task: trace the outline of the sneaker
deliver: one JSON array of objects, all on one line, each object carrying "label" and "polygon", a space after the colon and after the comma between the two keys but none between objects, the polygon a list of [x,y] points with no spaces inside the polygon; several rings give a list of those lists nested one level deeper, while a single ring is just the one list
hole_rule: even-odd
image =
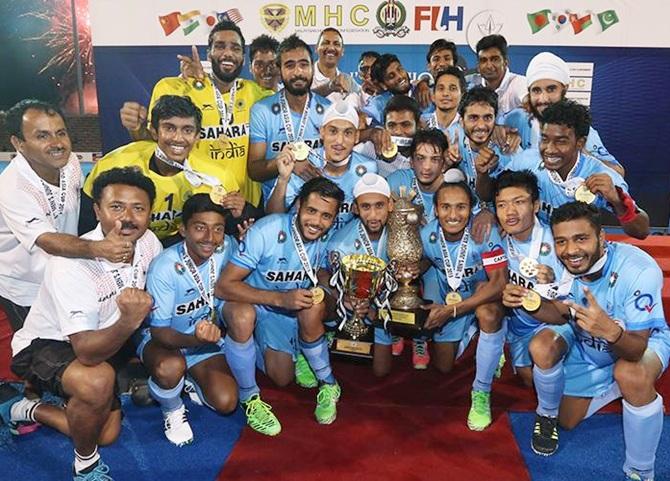
[{"label": "sneaker", "polygon": [[3,382],[0,386],[0,420],[5,424],[11,425],[12,421],[11,416],[11,410],[12,406],[23,399],[22,395],[19,391],[9,384]]},{"label": "sneaker", "polygon": [[426,370],[430,361],[430,356],[428,348],[428,343],[424,340],[412,340],[413,348],[412,361],[414,369],[421,370]]},{"label": "sneaker", "polygon": [[197,404],[195,405],[203,406],[204,404],[199,395],[196,387],[194,383],[189,379],[185,379],[184,384],[183,392],[188,396],[192,403]]},{"label": "sneaker", "polygon": [[392,336],[392,355],[395,356],[400,356],[402,353],[405,347],[404,338],[396,336]]},{"label": "sneaker", "polygon": [[632,471],[628,473],[625,473],[625,480],[628,481],[654,481],[652,477],[646,477],[635,471]]},{"label": "sneaker", "polygon": [[333,384],[323,384],[319,389],[317,396],[317,405],[315,411],[315,416],[318,423],[323,424],[331,424],[336,418],[337,412],[336,405],[339,400],[341,393],[341,389],[338,383]]},{"label": "sneaker", "polygon": [[333,330],[328,330],[325,332],[325,336],[329,350],[331,348],[334,342],[335,338],[335,331]]},{"label": "sneaker", "polygon": [[39,399],[28,399],[24,397],[17,402],[13,403],[9,411],[9,415],[10,419],[8,425],[10,433],[14,435],[23,435],[31,433],[37,430],[40,425],[34,421],[34,412],[36,408],[42,404]]},{"label": "sneaker", "polygon": [[547,456],[553,455],[557,451],[559,439],[557,424],[557,420],[555,417],[543,416],[536,414],[534,428],[531,441],[531,448],[537,455]]},{"label": "sneaker", "polygon": [[467,424],[469,429],[475,431],[482,431],[490,425],[492,421],[490,407],[490,392],[476,391],[474,389],[471,393],[472,404],[468,415]]},{"label": "sneaker", "polygon": [[187,418],[187,410],[183,403],[181,407],[168,413],[164,413],[164,429],[165,435],[169,441],[179,447],[189,444],[193,441],[193,433]]},{"label": "sneaker", "polygon": [[245,410],[245,414],[247,419],[247,424],[253,429],[261,434],[271,436],[275,436],[281,432],[281,424],[271,410],[271,406],[261,400],[259,394],[255,394],[248,400],[241,403]]},{"label": "sneaker", "polygon": [[308,362],[303,354],[298,354],[295,364],[295,377],[296,383],[300,386],[304,388],[311,388],[316,387],[318,383],[317,379]]},{"label": "sneaker", "polygon": [[495,378],[499,379],[501,377],[503,368],[505,364],[506,360],[506,358],[504,352],[503,352],[500,357],[498,366],[495,372]]},{"label": "sneaker", "polygon": [[73,481],[113,481],[113,478],[109,474],[110,470],[108,465],[107,465],[100,459],[95,464],[88,468],[84,471],[79,473],[73,471]]}]

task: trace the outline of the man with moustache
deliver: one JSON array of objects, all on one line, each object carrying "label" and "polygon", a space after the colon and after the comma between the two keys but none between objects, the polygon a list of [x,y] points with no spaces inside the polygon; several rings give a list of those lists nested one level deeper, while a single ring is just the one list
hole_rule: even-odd
[{"label": "man with moustache", "polygon": [[345,194],[331,181],[320,176],[304,184],[299,194],[297,213],[271,214],[259,220],[250,228],[240,246],[218,280],[215,294],[226,301],[222,310],[227,329],[225,340],[226,359],[239,387],[239,396],[250,427],[263,435],[275,436],[281,431],[281,425],[268,404],[261,400],[255,374],[257,351],[263,355],[258,359],[260,366],[275,383],[283,387],[293,380],[295,354],[300,350],[317,378],[319,387],[315,417],[320,424],[330,424],[335,420],[337,413],[336,404],[339,399],[341,390],[331,371],[327,342],[325,338],[323,322],[325,318],[324,290],[319,286],[316,272],[325,254],[325,244],[322,240],[334,222]]},{"label": "man with moustache", "polygon": [[[569,68],[565,61],[559,57],[549,52],[541,52],[531,59],[526,72],[526,79],[528,91],[527,101],[521,106],[504,115],[503,124],[507,127],[515,130],[520,136],[522,149],[538,148],[540,138],[540,125],[543,111],[549,106],[565,98],[570,82]],[[624,175],[624,169],[618,161],[605,147],[596,130],[591,125],[584,147],[586,152],[599,159],[622,176]]]},{"label": "man with moustache", "polygon": [[337,29],[330,27],[322,30],[318,37],[316,45],[317,61],[314,65],[314,73],[312,90],[328,99],[332,102],[345,101],[349,103],[355,108],[359,108],[359,86],[354,81],[352,76],[339,70],[338,65],[345,52],[342,35]]},{"label": "man with moustache", "polygon": [[320,130],[323,148],[313,150],[306,160],[300,161],[295,158],[295,152],[287,147],[276,157],[279,174],[266,207],[267,213],[282,213],[292,210],[294,203],[305,181],[294,173],[297,162],[310,162],[322,172],[322,176],[331,180],[344,192],[344,200],[340,206],[340,210],[330,231],[335,232],[340,229],[353,218],[354,185],[368,172],[377,173],[376,161],[352,151],[358,139],[358,115],[353,105],[339,100],[327,108],[323,116],[323,123]]},{"label": "man with moustache", "polygon": [[148,382],[149,392],[161,407],[165,435],[171,443],[180,446],[193,442],[194,436],[187,417],[187,411],[181,397],[187,375],[193,382],[199,402],[222,414],[230,414],[237,407],[237,387],[224,356],[224,347],[220,326],[221,301],[214,297],[216,280],[238,246],[234,238],[225,234],[225,221],[228,213],[220,204],[214,204],[208,194],[200,193],[188,198],[183,207],[183,222],[179,228],[183,241],[165,250],[152,262],[147,275],[147,291],[154,299],[154,305],[144,329],[136,352],[151,374]]},{"label": "man with moustache", "polygon": [[262,34],[252,40],[249,46],[249,57],[250,65],[249,69],[255,82],[262,87],[273,92],[278,92],[279,88],[280,75],[276,60],[279,43],[276,39],[266,34]]},{"label": "man with moustache", "polygon": [[[194,192],[210,192],[216,188],[226,192],[219,199],[224,208],[230,209],[232,215],[231,224],[243,217],[253,217],[253,208],[242,197],[232,172],[212,168],[212,163],[195,147],[202,120],[202,113],[189,97],[166,95],[156,100],[151,112],[150,131],[154,141],[139,141],[117,148],[96,162],[84,185],[84,198],[80,230],[93,227],[91,201],[93,184],[100,174],[112,168],[131,166],[136,167],[154,183],[157,195],[152,207],[150,228],[167,247],[182,239],[178,232],[184,203]],[[235,232],[234,225],[229,230]]]},{"label": "man with moustache", "polygon": [[[312,49],[296,35],[291,35],[281,42],[278,51],[278,63],[284,88],[275,94],[257,103],[252,109],[250,133],[251,143],[248,161],[248,170],[250,178],[263,183],[262,191],[265,202],[268,200],[278,174],[277,157],[280,153],[299,148],[301,158],[307,158],[302,154],[308,154],[310,149],[317,149],[320,145],[320,129],[324,112],[330,101],[310,91],[313,79]],[[309,162],[300,162],[295,173],[306,181],[320,175],[319,171]]]},{"label": "man with moustache", "polygon": [[101,240],[114,231],[133,246],[132,254],[119,262],[110,262],[101,258],[85,259],[54,256],[49,259],[41,287],[24,325],[12,338],[12,371],[35,386],[65,399],[65,407],[28,399],[8,401],[0,405],[0,416],[6,422],[33,421],[53,428],[72,438],[75,450],[72,478],[76,481],[110,479],[109,468],[99,456],[98,445],[110,444],[117,439],[121,428],[120,402],[115,394],[115,357],[152,308],[152,297],[143,290],[149,262],[162,251],[159,241],[148,228],[155,191],[151,180],[132,168],[117,168],[104,173],[95,182],[93,192],[95,211],[100,223],[95,229],[82,237],[87,240]]},{"label": "man with moustache", "polygon": [[[558,438],[557,424],[569,430],[615,399],[622,396],[625,455],[623,470],[627,480],[653,480],[655,458],[663,425],[663,399],[654,387],[655,382],[667,368],[670,356],[670,332],[664,318],[661,299],[662,273],[654,259],[637,247],[622,243],[606,242],[598,210],[595,206],[576,201],[565,204],[554,210],[550,219],[557,256],[574,278],[569,290],[568,301],[542,299],[532,314],[539,321],[555,324],[568,324],[571,328],[560,335],[561,349],[551,353],[542,369],[553,374],[553,411],[540,419],[540,431],[543,436]],[[503,300],[506,306],[519,309],[527,292],[526,288],[509,284],[505,288]]]},{"label": "man with moustache", "polygon": [[[211,63],[212,75],[205,74],[196,47],[192,51],[192,57],[180,55],[182,75],[178,77],[165,77],[154,86],[149,107],[149,113],[161,95],[187,95],[202,112],[203,118],[198,142],[195,147],[195,152],[209,160],[217,176],[231,175],[240,187],[243,197],[255,207],[259,204],[261,191],[259,185],[247,175],[247,158],[249,154],[249,129],[251,107],[255,102],[273,93],[252,81],[239,78],[244,62],[245,41],[240,29],[235,23],[223,20],[215,25],[208,36],[208,58]],[[135,102],[126,102],[121,110],[121,121],[135,140],[151,138],[147,129],[147,109]]]},{"label": "man with moustache", "polygon": [[507,262],[497,230],[493,230],[487,242],[477,243],[471,235],[469,227],[475,197],[466,183],[462,181],[455,183],[442,183],[434,195],[435,218],[421,229],[421,238],[424,250],[423,270],[429,265],[436,269],[440,296],[424,308],[431,310],[423,328],[436,330],[432,337],[434,346],[433,357],[434,366],[442,372],[449,372],[453,367],[454,361],[468,344],[468,327],[476,320],[480,330],[476,353],[476,367],[467,422],[468,428],[475,431],[482,431],[491,424],[490,396],[493,377],[498,366],[503,349],[506,329],[503,322],[504,312],[499,300],[508,278]]},{"label": "man with moustache", "polygon": [[461,99],[466,90],[466,82],[462,71],[456,67],[449,66],[435,74],[435,79],[433,85],[432,112],[422,114],[421,118],[422,124],[429,128],[438,128],[446,134],[450,130],[455,130],[461,118],[458,112]]},{"label": "man with moustache", "polygon": [[540,189],[540,210],[538,214],[541,220],[546,223],[554,209],[575,199],[590,203],[601,209],[608,210],[616,215],[625,233],[635,238],[645,238],[649,233],[649,219],[646,213],[638,208],[628,191],[628,186],[621,176],[599,160],[582,151],[590,128],[591,118],[588,108],[570,100],[562,100],[547,107],[542,114],[541,134],[539,150],[527,150],[512,160],[506,167],[511,170],[529,170],[537,176]]}]

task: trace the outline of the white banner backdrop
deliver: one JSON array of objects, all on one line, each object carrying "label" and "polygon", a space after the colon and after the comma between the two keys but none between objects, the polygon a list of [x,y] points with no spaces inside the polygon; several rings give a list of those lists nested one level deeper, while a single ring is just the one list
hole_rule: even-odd
[{"label": "white banner backdrop", "polygon": [[670,17],[670,1],[623,0],[559,1],[518,0],[513,2],[482,0],[455,1],[433,0],[389,0],[368,2],[347,0],[337,2],[282,0],[275,2],[254,1],[238,2],[215,0],[164,0],[155,2],[132,0],[95,0],[90,3],[93,44],[97,46],[145,46],[206,44],[208,32],[218,19],[227,18],[239,24],[246,38],[250,39],[264,33],[280,38],[296,32],[308,43],[314,44],[320,31],[326,27],[334,27],[342,31],[346,44],[428,44],[441,35],[460,45],[467,44],[473,47],[481,37],[495,33],[503,34],[511,45],[601,46],[614,47],[670,47],[670,36],[667,31],[666,19]]}]

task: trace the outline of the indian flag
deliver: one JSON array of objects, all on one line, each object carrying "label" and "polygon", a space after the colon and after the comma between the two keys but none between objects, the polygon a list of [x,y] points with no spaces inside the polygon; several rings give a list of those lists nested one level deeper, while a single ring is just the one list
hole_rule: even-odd
[{"label": "indian flag", "polygon": [[182,27],[184,35],[189,35],[193,31],[200,25],[199,21],[200,17],[200,10],[192,10],[192,11],[179,15],[180,26]]}]

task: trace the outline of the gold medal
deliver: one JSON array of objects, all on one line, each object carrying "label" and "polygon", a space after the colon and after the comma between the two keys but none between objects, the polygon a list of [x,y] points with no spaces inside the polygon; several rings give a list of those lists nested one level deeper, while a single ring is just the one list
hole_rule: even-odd
[{"label": "gold medal", "polygon": [[462,301],[462,298],[460,294],[456,292],[453,291],[446,294],[445,299],[445,305],[451,305],[456,304]]},{"label": "gold medal", "polygon": [[301,142],[296,142],[292,144],[294,156],[297,161],[303,161],[307,159],[309,155],[310,150],[308,145],[304,142],[300,141]]},{"label": "gold medal", "polygon": [[531,312],[537,311],[541,305],[541,298],[539,294],[534,291],[529,290],[522,300],[522,306],[526,311]]},{"label": "gold medal", "polygon": [[312,300],[314,305],[319,304],[324,301],[325,294],[324,290],[320,287],[315,287],[311,289],[312,296]]},{"label": "gold medal", "polygon": [[227,192],[223,186],[219,184],[213,187],[212,188],[209,194],[211,201],[216,204],[221,205],[223,204],[223,199]]},{"label": "gold medal", "polygon": [[385,158],[390,159],[396,156],[398,152],[398,148],[396,144],[395,143],[391,143],[391,147],[387,150],[383,150],[381,155]]},{"label": "gold medal", "polygon": [[581,184],[575,191],[575,200],[589,204],[594,202],[596,198],[596,195],[588,189],[588,188],[585,184]]}]

